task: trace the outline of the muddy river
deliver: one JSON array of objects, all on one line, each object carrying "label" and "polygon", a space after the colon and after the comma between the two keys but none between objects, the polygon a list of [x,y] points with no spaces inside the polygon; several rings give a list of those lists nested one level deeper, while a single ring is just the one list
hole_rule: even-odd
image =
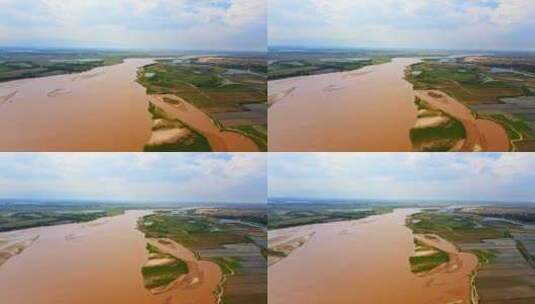
[{"label": "muddy river", "polygon": [[424,303],[428,304],[459,303],[470,303],[470,275],[477,265],[477,258],[473,255],[457,252],[455,247],[443,240],[435,240],[436,246],[449,253],[451,262],[423,275],[412,274],[408,258],[414,254],[414,235],[405,225],[406,216],[418,211],[413,209],[397,209],[392,213],[359,220],[306,226],[270,231],[268,239],[282,239],[291,235],[314,234],[305,244],[291,252],[289,256],[268,268],[268,282],[269,304],[309,303],[311,304],[343,303]]},{"label": "muddy river", "polygon": [[19,151],[140,151],[151,135],[151,119],[148,109],[148,100],[144,87],[136,82],[138,68],[151,63],[152,59],[128,59],[122,64],[97,68],[81,73],[12,81],[0,84],[0,96],[11,96],[0,105],[0,128],[2,132],[0,139],[0,150]]},{"label": "muddy river", "polygon": [[416,109],[414,105],[414,95],[411,84],[404,80],[404,71],[407,66],[418,62],[417,59],[398,58],[389,63],[367,67],[350,72],[334,73],[270,81],[268,86],[270,107],[268,116],[269,132],[269,151],[411,151],[412,147],[409,137],[409,131],[416,121]]},{"label": "muddy river", "polygon": [[37,303],[71,304],[116,303],[170,304],[217,303],[213,290],[222,277],[219,267],[213,263],[204,261],[198,262],[190,251],[175,243],[160,247],[165,251],[185,260],[192,270],[186,279],[182,280],[165,293],[154,295],[144,288],[141,267],[146,263],[148,256],[145,248],[147,241],[136,228],[138,218],[151,212],[147,211],[128,211],[123,215],[101,219],[88,223],[35,228],[0,234],[0,239],[30,239],[39,238],[21,253],[11,258],[0,267],[0,303],[32,304]]},{"label": "muddy river", "polygon": [[[152,122],[147,103],[151,101],[161,104],[160,97],[147,95],[144,87],[136,82],[138,69],[155,61],[151,59],[126,59],[124,63],[111,66],[101,67],[82,73],[18,80],[0,84],[0,150],[5,151],[142,151],[151,134]],[[258,151],[257,147],[253,141],[247,137],[237,133],[221,131],[210,116],[182,100],[182,109],[173,109],[174,118],[180,119],[207,137],[214,151]]]}]

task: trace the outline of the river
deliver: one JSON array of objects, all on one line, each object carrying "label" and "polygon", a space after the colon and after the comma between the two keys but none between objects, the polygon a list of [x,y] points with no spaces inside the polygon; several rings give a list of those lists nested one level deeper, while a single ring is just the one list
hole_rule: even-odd
[{"label": "river", "polygon": [[214,151],[259,151],[256,145],[249,137],[233,132],[222,131],[210,116],[182,99],[180,107],[174,107],[163,102],[161,96],[147,95],[144,87],[136,82],[138,69],[146,65],[154,63],[154,59],[126,59],[120,64],[96,68],[86,72],[11,81],[0,84],[0,128],[2,132],[0,139],[0,151],[103,151],[109,152],[122,151],[142,151],[152,132],[152,120],[148,108],[149,100],[167,109],[174,118],[181,120],[202,134],[206,136]]},{"label": "river", "polygon": [[365,67],[355,71],[325,74],[270,81],[268,85],[270,107],[268,116],[269,134],[269,151],[412,151],[412,146],[409,136],[409,132],[416,122],[416,110],[412,85],[403,78],[406,67],[420,61],[412,58],[395,58],[389,63]]},{"label": "river", "polygon": [[457,252],[454,246],[441,239],[436,245],[441,249],[447,250],[450,255],[451,262],[424,275],[413,274],[410,269],[409,257],[414,254],[414,235],[405,225],[406,217],[418,211],[414,209],[397,209],[392,213],[370,217],[360,220],[311,225],[277,230],[269,232],[269,239],[282,238],[292,235],[314,234],[309,240],[286,257],[268,268],[268,291],[270,304],[286,304],[299,303],[320,304],[335,303],[339,304],[366,303],[420,303],[433,304],[456,303],[470,304],[470,275],[477,265],[477,258],[470,254]]},{"label": "river", "polygon": [[[32,304],[36,303],[49,304],[91,304],[95,303],[136,304],[192,304],[199,303],[216,304],[216,297],[214,291],[222,276],[221,271],[217,265],[211,262],[196,260],[193,253],[176,243],[160,244],[152,240],[147,240],[136,228],[138,218],[151,213],[147,211],[128,211],[123,215],[100,219],[89,223],[61,225],[28,229],[5,233],[0,233],[0,239],[21,238],[39,238],[21,253],[11,258],[4,264],[0,266],[0,303]],[[148,254],[145,247],[148,241],[164,250],[184,260],[191,269],[190,273],[164,294],[153,295],[144,287],[141,267],[147,262]]]}]

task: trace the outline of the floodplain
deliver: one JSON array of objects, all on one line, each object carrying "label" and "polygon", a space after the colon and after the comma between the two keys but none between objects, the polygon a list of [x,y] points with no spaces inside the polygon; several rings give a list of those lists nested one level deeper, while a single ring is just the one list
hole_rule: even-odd
[{"label": "floodplain", "polygon": [[[71,207],[24,205],[20,204],[2,210],[2,221],[8,222],[13,229],[0,233],[0,301],[14,303],[74,303],[178,303],[182,304],[205,303],[267,303],[265,207],[255,205],[191,207],[165,207],[155,210],[145,210],[143,206],[122,205],[116,208],[108,205],[76,205]],[[48,277],[39,284],[33,284],[36,275]],[[85,286],[81,292],[79,286]]]},{"label": "floodplain", "polygon": [[267,149],[266,61],[261,53],[223,53],[216,55],[208,55],[198,52],[129,52],[49,49],[0,49],[0,125],[4,131],[0,146],[3,151],[121,151],[262,151]]},{"label": "floodplain", "polygon": [[468,152],[489,151],[499,152],[512,151],[531,151],[534,129],[531,101],[535,86],[535,75],[533,69],[535,58],[532,53],[487,51],[484,55],[474,51],[452,51],[408,50],[310,49],[290,50],[283,48],[270,48],[268,67],[268,91],[271,149],[277,151],[460,151]]}]

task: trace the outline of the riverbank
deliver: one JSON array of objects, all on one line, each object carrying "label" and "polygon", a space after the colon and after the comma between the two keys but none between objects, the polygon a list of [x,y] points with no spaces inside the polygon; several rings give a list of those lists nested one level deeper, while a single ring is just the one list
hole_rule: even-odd
[{"label": "riverbank", "polygon": [[[270,303],[280,304],[297,303],[353,303],[357,301],[365,303],[465,303],[470,304],[470,283],[468,274],[472,272],[471,258],[461,253],[455,257],[449,246],[442,242],[433,244],[452,253],[452,263],[424,275],[418,275],[411,272],[409,258],[415,254],[414,235],[405,225],[406,218],[420,210],[415,209],[396,209],[391,213],[373,216],[359,220],[302,226],[289,229],[300,228],[303,235],[314,231],[314,236],[286,257],[269,267],[268,272]],[[270,231],[270,240],[277,236],[276,231]],[[388,292],[384,292],[385,286],[389,286]],[[325,263],[326,257],[331,263]]]},{"label": "riverbank", "polygon": [[315,75],[277,80],[268,82],[268,99],[270,103],[268,119],[269,130],[268,134],[270,151],[398,151],[412,151],[412,145],[409,136],[410,129],[415,125],[417,112],[413,104],[414,96],[411,84],[404,79],[404,72],[407,67],[420,61],[415,58],[394,58],[392,62],[369,66],[353,71]]},{"label": "riverbank", "polygon": [[136,82],[138,68],[151,63],[153,59],[125,59],[123,63],[93,69],[85,72],[11,81],[0,84],[0,96],[10,96],[8,100],[1,104],[0,125],[3,134],[0,140],[0,149],[5,151],[141,151],[150,137],[152,121],[148,112],[148,98],[143,87]]},{"label": "riverbank", "polygon": [[442,92],[438,90],[415,90],[416,97],[424,101],[432,107],[444,112],[449,115],[462,122],[465,130],[466,137],[462,144],[458,150],[465,152],[507,152],[510,148],[509,139],[506,131],[501,125],[491,120],[478,118],[468,107]]}]

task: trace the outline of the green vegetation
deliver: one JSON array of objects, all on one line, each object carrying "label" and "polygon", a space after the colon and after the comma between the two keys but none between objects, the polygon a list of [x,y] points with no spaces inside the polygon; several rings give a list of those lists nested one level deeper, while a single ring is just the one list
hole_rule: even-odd
[{"label": "green vegetation", "polygon": [[42,226],[46,226],[73,223],[89,222],[103,217],[119,215],[124,213],[124,209],[120,208],[105,208],[101,210],[85,210],[77,208],[30,208],[27,210],[21,208],[21,210],[13,210],[9,209],[5,210],[0,210],[0,232],[23,229]]},{"label": "green vegetation", "polygon": [[274,206],[269,208],[269,223],[268,225],[269,229],[277,229],[311,224],[360,219],[374,215],[387,213],[392,211],[392,208],[388,207],[360,208],[350,205],[318,205],[306,204],[309,206],[302,206],[299,204],[290,204]]},{"label": "green vegetation", "polygon": [[412,229],[414,233],[423,234],[429,233],[436,234],[445,239],[455,242],[469,242],[480,241],[486,239],[502,238],[507,231],[507,227],[489,227],[480,225],[473,216],[465,215],[460,215],[432,212],[425,212],[412,215],[408,220],[408,226]]},{"label": "green vegetation", "polygon": [[229,231],[215,219],[209,217],[199,216],[182,215],[154,214],[143,218],[143,224],[140,228],[148,237],[155,238],[165,237],[170,238],[183,245],[190,248],[203,248],[213,246],[218,246],[235,243],[248,242],[244,234]]},{"label": "green vegetation", "polygon": [[238,269],[242,267],[241,263],[240,262],[237,258],[231,257],[226,257],[222,256],[224,257],[212,257],[209,259],[219,265],[223,272],[223,274],[228,275],[235,274]]},{"label": "green vegetation", "polygon": [[503,81],[495,80],[480,68],[476,66],[457,64],[426,61],[411,66],[406,72],[406,79],[411,82],[416,90],[426,90],[435,89],[440,90],[455,98],[456,100],[470,104],[486,103],[493,102],[499,102],[500,98],[507,97],[522,96],[524,92],[522,88],[517,85]]},{"label": "green vegetation", "polygon": [[60,51],[62,52],[51,51],[15,52],[3,52],[0,49],[0,82],[29,78],[41,77],[64,74],[83,72],[90,70],[97,67],[119,64],[123,62],[123,58],[133,54],[128,53],[112,52],[72,51]]},{"label": "green vegetation", "polygon": [[272,80],[292,77],[337,72],[349,71],[359,69],[366,66],[386,63],[391,61],[391,58],[386,56],[376,56],[369,58],[356,59],[349,57],[342,57],[328,58],[329,54],[325,54],[326,58],[319,58],[313,55],[305,58],[305,55],[301,54],[293,58],[277,61],[269,65],[268,79]]},{"label": "green vegetation", "polygon": [[[267,109],[258,108],[250,105],[261,105],[267,103],[267,87],[264,75],[257,72],[265,69],[265,62],[252,61],[247,58],[234,58],[216,57],[213,62],[205,58],[199,58],[185,62],[168,60],[160,60],[155,64],[145,66],[138,74],[138,81],[147,88],[147,94],[172,94],[178,96],[203,111],[213,119],[220,128],[238,132],[251,138],[263,152],[267,149],[267,127],[266,123]],[[165,102],[177,103],[166,97]]]},{"label": "green vegetation", "polygon": [[487,250],[483,249],[476,249],[469,251],[472,253],[477,256],[480,263],[484,264],[488,264],[492,263],[497,256],[497,250],[491,249]]},{"label": "green vegetation", "polygon": [[147,289],[152,289],[166,286],[173,282],[182,275],[188,273],[188,266],[184,261],[180,260],[169,254],[163,252],[153,245],[147,244],[146,248],[150,254],[149,261],[160,260],[165,259],[166,262],[158,265],[148,266],[143,266],[141,271],[144,279],[144,284]]},{"label": "green vegetation", "polygon": [[179,129],[186,129],[189,134],[185,137],[173,143],[146,144],[144,148],[145,153],[146,152],[208,152],[212,151],[211,147],[207,139],[202,135],[179,120],[169,118],[167,114],[160,108],[149,102],[149,112],[151,113],[153,121],[156,120],[162,120],[157,124],[153,124],[152,132],[155,132],[163,130]]},{"label": "green vegetation", "polygon": [[426,245],[419,241],[415,240],[416,245],[417,243],[417,248],[419,247],[422,249],[415,252],[423,250],[431,250],[436,251],[432,254],[419,256],[413,256],[408,259],[411,265],[411,271],[414,273],[419,273],[428,271],[432,270],[441,265],[450,261],[450,256],[445,252],[436,248],[426,246]]},{"label": "green vegetation", "polygon": [[[216,291],[217,295],[221,295],[224,303],[266,303],[266,258],[262,253],[266,245],[266,232],[263,226],[256,226],[256,223],[264,223],[266,217],[264,209],[226,208],[198,208],[176,213],[166,212],[160,212],[146,216],[139,221],[138,227],[148,238],[169,238],[194,251],[198,258],[209,260],[219,265],[226,278],[221,282]],[[248,290],[244,293],[243,286],[244,282],[247,282]]]},{"label": "green vegetation", "polygon": [[491,114],[489,115],[485,115],[484,117],[495,121],[501,124],[505,129],[507,133],[509,138],[513,141],[518,141],[526,139],[533,139],[532,129],[526,120],[522,117],[517,115],[505,114]]},{"label": "green vegetation", "polygon": [[249,126],[238,126],[226,128],[231,131],[235,131],[245,135],[251,138],[255,142],[258,147],[260,151],[267,152],[268,147],[267,144],[267,129],[265,125],[253,125]]},{"label": "green vegetation", "polygon": [[160,60],[158,63],[144,67],[142,71],[139,75],[139,81],[146,87],[149,94],[173,94],[182,98],[199,108],[211,112],[219,112],[227,110],[238,111],[242,109],[240,104],[251,103],[262,103],[267,100],[265,86],[262,82],[259,76],[252,74],[247,78],[240,78],[239,82],[235,82],[231,75],[222,74],[226,71],[220,67],[202,64],[192,64],[176,63],[166,60]]},{"label": "green vegetation", "polygon": [[410,130],[410,136],[414,151],[431,152],[441,152],[450,151],[456,146],[458,142],[466,137],[466,131],[462,123],[440,110],[431,109],[423,100],[416,98],[415,103],[419,111],[417,118],[420,119],[427,119],[434,118],[444,120],[440,124],[427,127],[415,127]]}]

